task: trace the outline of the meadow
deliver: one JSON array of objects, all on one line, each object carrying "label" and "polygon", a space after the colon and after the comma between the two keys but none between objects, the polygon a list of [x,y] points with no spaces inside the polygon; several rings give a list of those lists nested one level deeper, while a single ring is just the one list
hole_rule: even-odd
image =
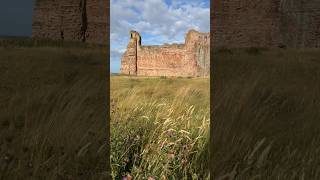
[{"label": "meadow", "polygon": [[209,154],[208,150],[209,146],[210,106],[210,82],[209,78],[148,77],[111,76],[110,106],[111,116],[110,126],[111,130],[111,160],[112,176],[115,180],[124,177],[136,179],[209,179]]},{"label": "meadow", "polygon": [[210,166],[212,179],[227,179],[282,179],[286,180],[297,179],[320,179],[320,132],[320,51],[316,49],[266,49],[250,48],[248,49],[216,49],[213,55],[214,69],[212,92],[213,117],[211,123],[211,142],[210,146],[212,155]]},{"label": "meadow", "polygon": [[48,41],[36,41],[29,39],[7,39],[0,41],[0,148],[0,179],[85,179],[108,179],[107,175],[108,159],[106,154],[108,147],[107,138],[107,120],[106,116],[107,106],[107,74],[106,55],[101,47],[91,47],[80,44]]},{"label": "meadow", "polygon": [[[115,180],[129,175],[135,179],[209,179],[209,167],[211,179],[227,179],[320,179],[320,110],[320,51],[315,49],[251,49],[225,49],[215,50],[213,57],[212,78],[188,78],[111,76],[110,88],[111,138],[110,147],[111,174]],[[107,155],[109,145],[106,139],[108,132],[107,111],[107,59],[102,47],[93,47],[81,44],[45,41],[26,40],[0,40],[0,179],[107,179],[109,159]],[[211,88],[212,108],[210,108],[209,80],[213,81]],[[214,113],[210,123],[210,110]]]}]

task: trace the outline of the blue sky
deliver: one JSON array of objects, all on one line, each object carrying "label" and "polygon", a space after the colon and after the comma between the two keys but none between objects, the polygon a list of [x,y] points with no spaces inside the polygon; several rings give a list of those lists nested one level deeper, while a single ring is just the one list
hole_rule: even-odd
[{"label": "blue sky", "polygon": [[129,30],[137,30],[142,35],[142,45],[154,45],[168,43],[184,43],[184,36],[188,30],[193,29],[203,32],[209,32],[210,28],[210,0],[111,0],[110,43],[110,72],[119,72],[120,68],[120,60],[129,40]]},{"label": "blue sky", "polygon": [[32,28],[32,20],[33,10],[34,0],[6,0],[8,1],[3,1],[1,2],[0,11],[0,36],[31,36]]}]

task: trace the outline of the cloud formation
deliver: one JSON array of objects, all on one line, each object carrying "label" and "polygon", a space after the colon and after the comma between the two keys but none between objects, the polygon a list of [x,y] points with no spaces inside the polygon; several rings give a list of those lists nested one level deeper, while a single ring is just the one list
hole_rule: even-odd
[{"label": "cloud formation", "polygon": [[[210,15],[209,0],[192,0],[194,1],[186,0],[111,0],[110,34],[111,48],[111,68],[113,67],[113,63],[116,63],[118,68],[119,64],[120,58],[127,45],[129,38],[129,30],[137,30],[142,36],[142,44],[149,44],[178,43],[183,43],[186,30],[193,29],[203,32],[209,32],[210,26]],[[112,72],[118,72],[118,69],[111,69]]]}]

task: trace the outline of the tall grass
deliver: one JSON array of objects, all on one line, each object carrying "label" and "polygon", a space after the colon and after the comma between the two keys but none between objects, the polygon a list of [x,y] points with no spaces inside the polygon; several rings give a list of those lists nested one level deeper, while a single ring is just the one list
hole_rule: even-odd
[{"label": "tall grass", "polygon": [[307,50],[282,49],[278,50],[265,50],[253,53],[246,50],[232,50],[214,53],[215,77],[213,99],[214,114],[212,125],[211,141],[212,157],[210,165],[212,179],[320,179],[320,138],[319,134],[320,120],[320,51],[311,49]]},{"label": "tall grass", "polygon": [[209,179],[208,167],[209,119],[209,79],[160,78],[146,78],[118,76],[111,76],[111,157],[112,175],[114,179],[120,179],[126,175],[138,179]]},{"label": "tall grass", "polygon": [[108,146],[106,140],[106,123],[105,119],[106,105],[105,99],[106,87],[104,56],[100,49],[81,48],[77,47],[70,48],[42,47],[0,47],[0,145],[0,179],[101,179],[107,177],[107,158],[105,153]]}]

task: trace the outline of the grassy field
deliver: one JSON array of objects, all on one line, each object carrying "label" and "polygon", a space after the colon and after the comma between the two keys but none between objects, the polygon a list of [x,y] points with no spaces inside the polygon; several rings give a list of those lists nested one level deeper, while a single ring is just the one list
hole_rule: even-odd
[{"label": "grassy field", "polygon": [[[111,76],[111,99],[110,103],[111,119],[111,157],[112,175],[116,180],[128,174],[136,179],[208,179],[210,166],[212,179],[320,179],[320,55],[320,50],[266,50],[253,48],[245,50],[220,50],[215,52],[213,61],[214,79],[212,99],[214,115],[210,123],[209,92],[209,78],[149,78],[118,76]],[[47,41],[42,42],[12,40],[0,42],[0,179],[106,179],[108,159],[106,154],[108,146],[106,139],[106,90],[107,61],[101,48]],[[209,146],[211,150],[211,162],[209,162]],[[209,128],[211,138],[209,143]]]},{"label": "grassy field", "polygon": [[320,136],[319,132],[320,124],[320,50],[292,50],[288,49],[268,50],[250,48],[246,50],[219,50],[214,53],[214,71],[213,98],[214,114],[211,124],[211,149],[212,154],[211,163],[211,178],[216,179],[282,179],[286,180],[295,179],[320,179]]},{"label": "grassy field", "polygon": [[112,175],[114,179],[120,179],[124,176],[130,176],[136,179],[208,179],[209,171],[208,165],[209,129],[210,122],[209,109],[210,100],[209,95],[210,86],[208,78],[156,78],[117,76],[111,76],[111,100],[110,104],[111,112],[111,157]]},{"label": "grassy field", "polygon": [[99,179],[106,178],[106,169],[108,161],[106,154],[107,145],[106,136],[106,71],[106,56],[101,48],[66,46],[61,43],[48,43],[43,47],[30,40],[11,40],[1,42],[0,51],[0,151],[0,179]]}]

